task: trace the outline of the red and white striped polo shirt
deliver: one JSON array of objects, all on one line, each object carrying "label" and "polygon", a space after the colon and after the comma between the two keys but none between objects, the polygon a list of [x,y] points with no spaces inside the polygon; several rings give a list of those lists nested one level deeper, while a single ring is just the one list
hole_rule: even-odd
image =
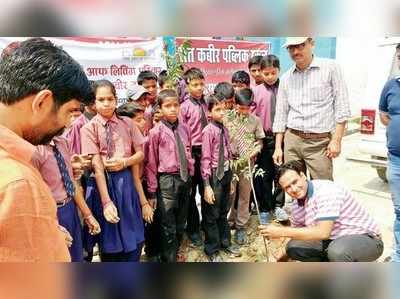
[{"label": "red and white striped polo shirt", "polygon": [[335,239],[342,236],[367,233],[379,236],[380,232],[376,222],[353,196],[349,190],[329,180],[313,180],[308,182],[308,188],[307,197],[303,206],[299,205],[299,201],[295,200],[293,204],[291,219],[292,226],[298,227],[311,226],[316,225],[318,221],[331,220],[335,222],[329,239]]}]

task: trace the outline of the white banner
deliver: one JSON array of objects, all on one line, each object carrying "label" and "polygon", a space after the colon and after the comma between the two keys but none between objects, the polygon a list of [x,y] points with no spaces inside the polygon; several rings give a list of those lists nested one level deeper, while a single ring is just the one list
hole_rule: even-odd
[{"label": "white banner", "polygon": [[[118,97],[118,103],[121,104],[126,101],[126,89],[130,86],[136,84],[136,80],[139,73],[144,70],[148,70],[152,71],[158,75],[161,70],[166,69],[166,63],[163,57],[163,38],[146,39],[130,38],[94,38],[73,37],[69,38],[46,38],[60,46],[81,64],[90,80],[108,79],[115,85]],[[0,37],[0,52],[10,43],[14,41],[21,41],[27,39],[19,37]]]}]

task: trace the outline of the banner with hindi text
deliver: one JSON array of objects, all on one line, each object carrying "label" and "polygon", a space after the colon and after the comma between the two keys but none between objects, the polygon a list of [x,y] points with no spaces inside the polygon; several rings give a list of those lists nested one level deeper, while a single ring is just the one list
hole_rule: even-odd
[{"label": "banner with hindi text", "polygon": [[235,71],[242,70],[248,71],[248,62],[251,57],[258,55],[262,55],[263,56],[269,54],[271,50],[271,44],[267,43],[262,43],[243,41],[230,41],[213,39],[193,38],[176,38],[176,46],[179,47],[185,40],[189,40],[191,45],[185,63],[186,68],[196,67],[202,70],[206,79],[207,93],[211,93],[217,83],[225,81],[231,82],[232,75]]},{"label": "banner with hindi text", "polygon": [[[146,39],[142,38],[116,37],[68,37],[66,38],[46,38],[60,46],[75,59],[81,64],[90,80],[106,79],[111,81],[116,87],[118,98],[118,104],[122,104],[126,99],[126,90],[131,85],[136,84],[136,80],[139,73],[144,70],[150,70],[158,75],[160,71],[166,68],[166,64],[163,55],[163,38],[150,38]],[[26,39],[22,37],[0,37],[0,51],[13,41],[22,41]]]}]

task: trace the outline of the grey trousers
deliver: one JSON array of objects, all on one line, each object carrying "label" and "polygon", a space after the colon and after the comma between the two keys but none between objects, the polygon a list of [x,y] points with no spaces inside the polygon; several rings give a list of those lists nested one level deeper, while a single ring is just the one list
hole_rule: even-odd
[{"label": "grey trousers", "polygon": [[334,240],[312,241],[308,241],[292,240],[288,242],[286,249],[287,254],[291,259],[306,262],[321,262],[325,261],[334,262],[369,262],[374,261],[382,255],[384,247],[382,240],[369,234],[361,234],[359,235],[351,235],[340,237]]}]

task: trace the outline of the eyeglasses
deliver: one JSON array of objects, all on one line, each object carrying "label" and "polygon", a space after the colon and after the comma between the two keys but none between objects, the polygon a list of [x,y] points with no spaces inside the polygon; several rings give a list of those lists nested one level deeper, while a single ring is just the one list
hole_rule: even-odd
[{"label": "eyeglasses", "polygon": [[296,49],[300,51],[302,51],[304,48],[306,44],[306,42],[296,45],[290,45],[287,47],[288,51],[292,51],[291,52],[295,50]]}]

